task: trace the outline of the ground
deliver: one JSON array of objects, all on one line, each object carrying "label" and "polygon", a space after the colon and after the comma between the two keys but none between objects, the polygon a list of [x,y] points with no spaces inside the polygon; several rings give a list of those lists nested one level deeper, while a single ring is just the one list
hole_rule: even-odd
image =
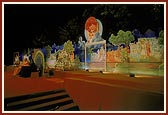
[{"label": "ground", "polygon": [[135,75],[135,77],[131,77],[127,74],[111,73],[91,72],[85,71],[55,71],[53,76],[44,76],[40,77],[36,76],[32,76],[28,78],[25,78],[17,76],[16,77],[12,76],[12,70],[4,71],[4,98],[11,97],[28,94],[64,88],[72,98],[77,105],[79,106],[81,111],[96,111],[100,110],[109,111],[134,110],[150,110],[163,111],[164,107],[164,76]]}]

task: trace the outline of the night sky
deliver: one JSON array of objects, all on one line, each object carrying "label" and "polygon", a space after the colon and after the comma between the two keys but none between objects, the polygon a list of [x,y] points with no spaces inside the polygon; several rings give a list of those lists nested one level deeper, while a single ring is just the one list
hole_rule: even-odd
[{"label": "night sky", "polygon": [[69,4],[20,4],[5,4],[4,7],[4,56],[4,60],[5,64],[8,64],[12,62],[11,56],[13,59],[13,52],[20,51],[22,51],[22,49],[31,47],[31,40],[42,33],[46,33],[49,34],[52,39],[59,39],[56,36],[57,31],[56,31],[59,26],[64,26],[67,22],[69,20],[76,16],[82,16],[84,10],[87,8],[93,7],[95,5],[89,5]]},{"label": "night sky", "polygon": [[5,5],[5,44],[6,42],[6,41],[10,40],[11,45],[15,47],[17,48],[20,47],[14,44],[16,44],[22,40],[23,40],[21,45],[20,42],[19,44],[21,47],[27,45],[29,46],[28,42],[36,35],[40,33],[51,32],[49,33],[54,35],[55,32],[56,34],[56,28],[58,27],[66,24],[68,20],[72,19],[74,16],[78,16],[82,15],[84,9],[88,7],[87,5],[85,8],[85,5],[65,5],[67,4],[61,5],[51,5],[53,4],[47,5],[42,4],[40,5],[15,5],[11,5],[7,4],[9,5]]},{"label": "night sky", "polygon": [[[84,11],[84,10],[95,6],[94,4],[47,4],[5,4],[4,7],[4,63],[7,65],[12,63],[13,57],[13,52],[20,51],[25,48],[30,48],[32,45],[32,39],[41,34],[41,33],[45,33],[49,35],[49,38],[54,39],[56,40],[54,41],[59,41],[59,38],[56,37],[57,32],[57,28],[60,26],[64,26],[68,22],[66,21],[70,20],[76,16],[81,17],[82,19],[82,15]],[[139,9],[139,11],[143,14],[143,8]]]}]

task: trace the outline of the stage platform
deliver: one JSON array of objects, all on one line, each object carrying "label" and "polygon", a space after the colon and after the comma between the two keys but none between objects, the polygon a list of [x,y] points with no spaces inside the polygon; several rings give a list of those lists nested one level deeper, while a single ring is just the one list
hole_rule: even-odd
[{"label": "stage platform", "polygon": [[11,73],[6,71],[4,74],[4,97],[11,97],[39,92],[59,89],[64,88],[73,100],[79,107],[81,111],[100,111],[98,110],[105,111],[164,111],[164,77],[158,76],[136,75],[133,77],[129,77],[131,76],[126,74],[112,73],[93,72],[83,71],[55,71],[53,76],[48,77],[42,76],[44,77],[34,77],[32,76],[28,78],[24,78],[17,76],[13,77]]}]

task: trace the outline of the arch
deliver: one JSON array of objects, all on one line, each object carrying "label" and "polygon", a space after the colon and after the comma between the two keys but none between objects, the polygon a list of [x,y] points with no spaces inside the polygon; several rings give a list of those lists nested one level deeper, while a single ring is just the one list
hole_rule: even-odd
[{"label": "arch", "polygon": [[37,67],[37,68],[41,70],[41,77],[44,73],[45,63],[44,55],[43,52],[39,49],[35,49],[33,54],[32,57],[34,62]]}]

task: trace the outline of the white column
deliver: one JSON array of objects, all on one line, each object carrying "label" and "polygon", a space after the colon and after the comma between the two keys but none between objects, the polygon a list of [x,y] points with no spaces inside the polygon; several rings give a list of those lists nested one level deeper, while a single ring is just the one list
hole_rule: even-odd
[{"label": "white column", "polygon": [[105,43],[105,60],[104,64],[105,68],[105,73],[106,71],[106,57],[107,59],[106,55],[107,51],[106,53],[106,41]]},{"label": "white column", "polygon": [[86,68],[86,42],[85,44],[85,70]]}]

